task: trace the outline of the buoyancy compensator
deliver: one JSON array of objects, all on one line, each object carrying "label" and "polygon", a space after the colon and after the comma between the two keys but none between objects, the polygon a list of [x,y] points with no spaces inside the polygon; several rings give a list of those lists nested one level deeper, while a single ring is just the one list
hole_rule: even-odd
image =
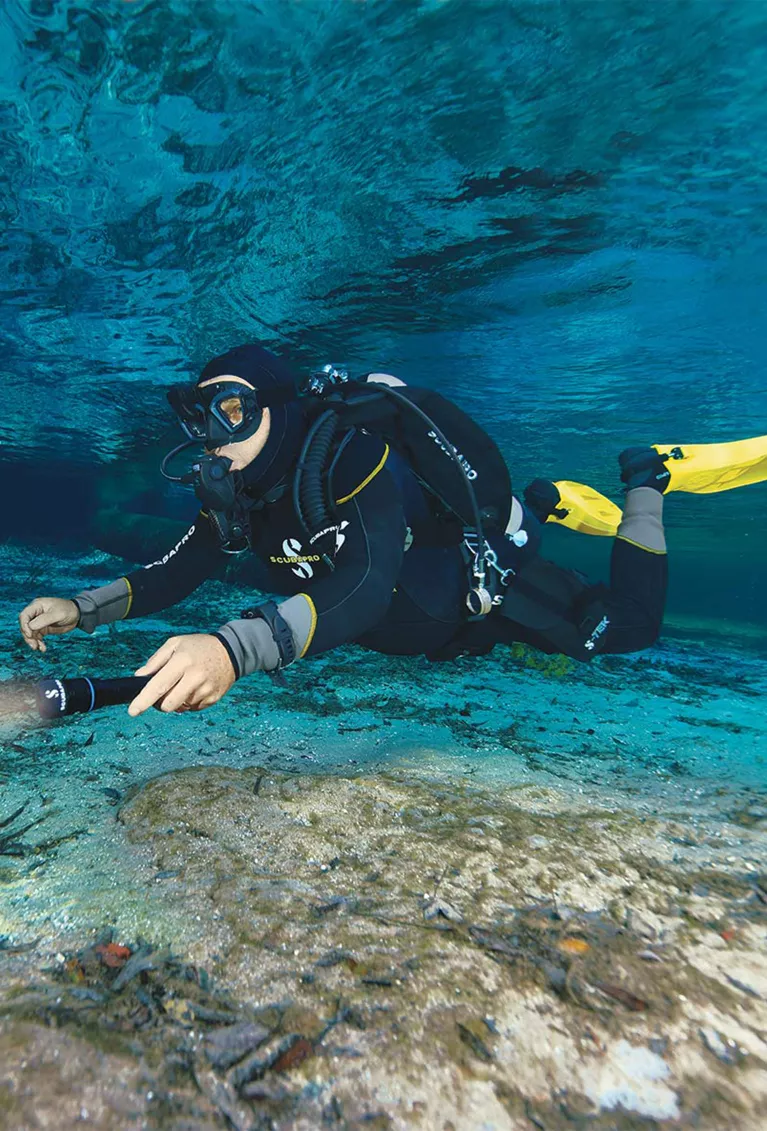
[{"label": "buoyancy compensator", "polygon": [[308,432],[298,464],[293,487],[294,506],[311,544],[332,569],[332,559],[321,543],[323,538],[335,539],[335,509],[327,479],[333,475],[329,460],[341,430],[359,429],[379,435],[403,457],[423,488],[472,533],[471,552],[466,555],[471,579],[466,604],[471,615],[486,616],[494,604],[486,567],[493,556],[485,537],[492,532],[502,534],[508,524],[513,505],[511,481],[507,465],[493,440],[473,419],[446,398],[429,389],[411,386],[390,386],[349,380],[344,372],[326,367],[326,379],[315,373],[307,392],[318,399],[315,419]]}]

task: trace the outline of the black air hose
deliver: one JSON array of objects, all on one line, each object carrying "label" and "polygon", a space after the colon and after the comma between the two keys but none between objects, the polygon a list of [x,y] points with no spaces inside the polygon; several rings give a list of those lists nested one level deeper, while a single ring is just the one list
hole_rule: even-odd
[{"label": "black air hose", "polygon": [[294,506],[305,533],[310,538],[331,522],[323,479],[323,474],[339,423],[339,416],[331,408],[319,416],[312,426],[303,445],[294,480],[293,491]]}]

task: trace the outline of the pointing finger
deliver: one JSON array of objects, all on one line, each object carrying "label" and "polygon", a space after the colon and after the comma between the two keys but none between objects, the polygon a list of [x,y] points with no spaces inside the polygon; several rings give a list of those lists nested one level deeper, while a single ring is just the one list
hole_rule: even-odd
[{"label": "pointing finger", "polygon": [[132,717],[136,717],[153,705],[175,686],[178,681],[183,678],[184,671],[169,663],[160,670],[145,686],[129,705],[128,713]]},{"label": "pointing finger", "polygon": [[173,637],[168,640],[140,667],[133,674],[137,676],[144,675],[152,675],[160,670],[170,659],[176,650],[179,638]]}]

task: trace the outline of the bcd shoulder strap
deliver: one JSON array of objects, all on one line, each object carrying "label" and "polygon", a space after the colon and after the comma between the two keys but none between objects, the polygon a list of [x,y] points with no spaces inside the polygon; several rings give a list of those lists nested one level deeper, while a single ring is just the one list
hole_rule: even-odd
[{"label": "bcd shoulder strap", "polygon": [[336,409],[344,424],[362,428],[380,435],[401,455],[421,482],[466,524],[473,524],[474,515],[464,476],[469,480],[487,530],[505,529],[511,513],[512,489],[508,468],[500,450],[486,431],[454,403],[433,390],[416,386],[397,387],[398,401],[408,401],[427,416],[454,447],[456,453],[450,453],[420,416],[395,402],[374,386],[350,382],[326,401]]}]

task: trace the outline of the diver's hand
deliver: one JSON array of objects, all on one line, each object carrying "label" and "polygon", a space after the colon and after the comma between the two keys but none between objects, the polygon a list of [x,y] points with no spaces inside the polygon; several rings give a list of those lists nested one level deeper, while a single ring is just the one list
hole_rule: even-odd
[{"label": "diver's hand", "polygon": [[42,637],[49,634],[58,635],[68,633],[78,626],[80,615],[80,609],[73,600],[47,597],[37,597],[19,613],[19,625],[24,639],[30,648],[44,653],[48,649]]},{"label": "diver's hand", "polygon": [[153,705],[165,712],[180,712],[188,710],[201,710],[214,704],[221,699],[235,682],[235,673],[226,648],[217,638],[209,634],[192,634],[169,638],[134,675],[149,675],[153,676],[129,706],[128,714],[135,717]]}]

